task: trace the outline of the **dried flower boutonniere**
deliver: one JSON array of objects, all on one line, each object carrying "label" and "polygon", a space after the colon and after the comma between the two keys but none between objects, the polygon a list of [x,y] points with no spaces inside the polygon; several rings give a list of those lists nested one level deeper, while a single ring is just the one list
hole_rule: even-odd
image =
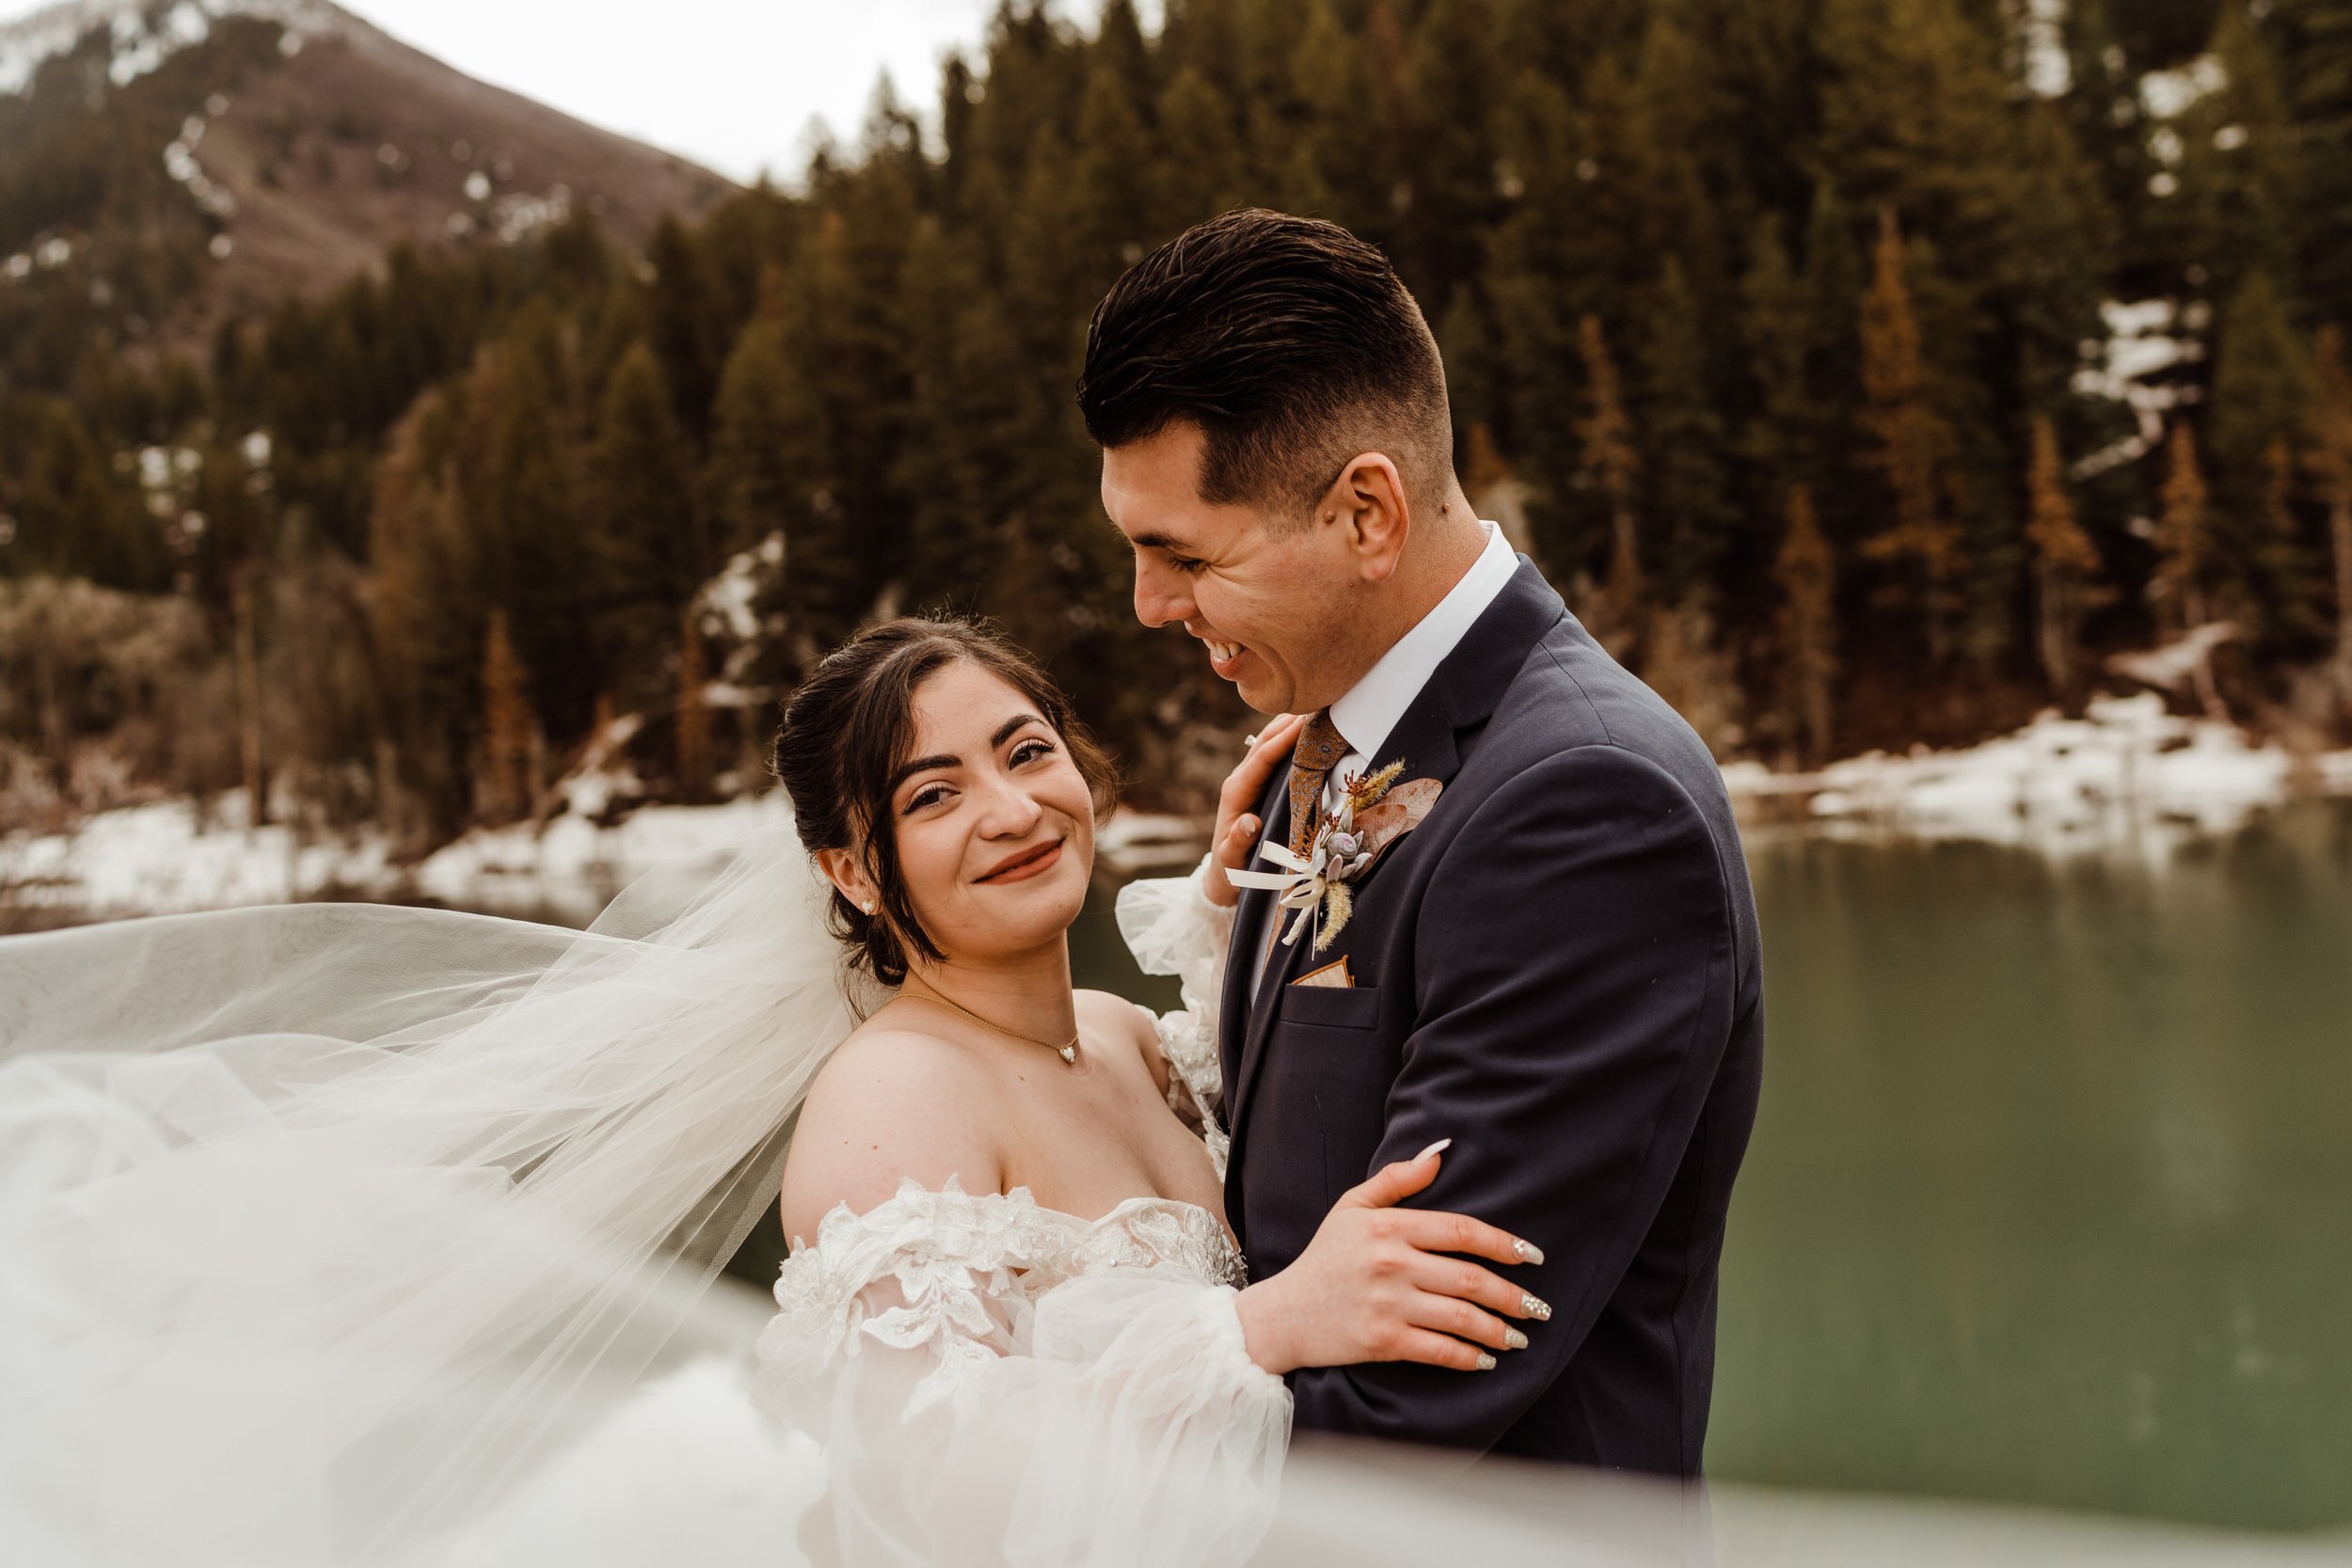
[{"label": "dried flower boutonniere", "polygon": [[1349,885],[1368,871],[1382,850],[1421,822],[1442,790],[1439,780],[1424,779],[1397,784],[1405,764],[1396,761],[1367,776],[1347,776],[1337,809],[1322,814],[1305,856],[1298,855],[1284,845],[1268,843],[1261,847],[1262,856],[1286,868],[1279,874],[1229,869],[1226,874],[1235,887],[1273,891],[1279,907],[1295,911],[1281,941],[1293,945],[1311,920],[1317,929],[1311,951],[1321,955],[1346,926],[1353,912],[1353,897]]}]

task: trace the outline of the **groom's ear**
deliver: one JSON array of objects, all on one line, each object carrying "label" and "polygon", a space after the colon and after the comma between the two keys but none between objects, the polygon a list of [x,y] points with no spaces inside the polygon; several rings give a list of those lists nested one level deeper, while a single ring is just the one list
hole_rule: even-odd
[{"label": "groom's ear", "polygon": [[1336,519],[1366,581],[1384,581],[1395,572],[1409,531],[1409,508],[1398,467],[1389,456],[1376,451],[1365,451],[1349,460],[1319,505],[1318,515]]}]

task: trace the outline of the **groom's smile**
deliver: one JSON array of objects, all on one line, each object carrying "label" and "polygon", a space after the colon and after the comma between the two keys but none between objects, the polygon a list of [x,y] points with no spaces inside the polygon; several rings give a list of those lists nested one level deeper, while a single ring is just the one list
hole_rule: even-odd
[{"label": "groom's smile", "polygon": [[1350,615],[1363,579],[1336,526],[1328,517],[1298,523],[1270,515],[1255,503],[1208,500],[1200,485],[1204,437],[1198,424],[1180,420],[1154,435],[1104,450],[1101,495],[1105,512],[1135,552],[1135,612],[1146,626],[1179,625],[1203,645],[1215,673],[1234,685],[1244,701],[1262,713],[1301,711],[1329,703],[1359,674],[1361,632]]}]

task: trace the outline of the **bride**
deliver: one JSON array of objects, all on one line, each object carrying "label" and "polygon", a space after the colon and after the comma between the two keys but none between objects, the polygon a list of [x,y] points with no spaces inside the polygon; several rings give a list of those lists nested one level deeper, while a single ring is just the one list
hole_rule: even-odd
[{"label": "bride", "polygon": [[[586,934],[453,912],[325,905],[133,922],[0,942],[0,1536],[45,1561],[514,1560],[564,1533],[622,1561],[628,1527],[748,1539],[784,1517],[820,1562],[1215,1562],[1243,1558],[1266,1525],[1290,1420],[1285,1371],[1384,1358],[1476,1372],[1518,1345],[1530,1297],[1467,1256],[1514,1263],[1518,1243],[1471,1219],[1398,1206],[1435,1179],[1442,1144],[1348,1192],[1290,1269],[1251,1282],[1222,1216],[1213,1008],[1236,867],[1257,833],[1245,810],[1291,747],[1295,721],[1261,736],[1225,790],[1211,857],[1194,877],[1125,889],[1120,922],[1148,969],[1184,974],[1186,1010],[1164,1018],[1071,984],[1067,933],[1084,900],[1111,773],[1048,678],[1010,645],[963,622],[895,621],[834,652],[791,699],[775,752],[792,827],[634,883]],[[748,1328],[735,1304],[701,1289],[779,1188],[790,1254],[746,1373],[731,1370]],[[678,1456],[723,1433],[726,1452],[681,1477]],[[668,1466],[674,1485],[615,1489]]]}]

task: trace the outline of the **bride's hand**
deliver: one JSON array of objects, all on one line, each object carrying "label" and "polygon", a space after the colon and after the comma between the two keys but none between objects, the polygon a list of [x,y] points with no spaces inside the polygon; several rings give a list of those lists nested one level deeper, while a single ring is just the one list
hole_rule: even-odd
[{"label": "bride's hand", "polygon": [[1213,843],[1213,861],[1203,887],[1209,901],[1221,908],[1232,908],[1239,895],[1223,872],[1245,867],[1263,825],[1251,810],[1276,768],[1290,757],[1307,716],[1283,714],[1276,719],[1250,743],[1243,760],[1228,777],[1221,789]]},{"label": "bride's hand", "polygon": [[1412,1160],[1390,1164],[1342,1196],[1298,1259],[1280,1273],[1240,1292],[1238,1307],[1248,1354],[1261,1368],[1279,1375],[1297,1368],[1403,1360],[1469,1370],[1492,1369],[1495,1352],[1525,1348],[1527,1337],[1505,1319],[1547,1319],[1549,1307],[1482,1266],[1447,1254],[1468,1254],[1505,1263],[1541,1262],[1541,1254],[1501,1229],[1461,1214],[1395,1207],[1435,1180],[1443,1142]]}]

